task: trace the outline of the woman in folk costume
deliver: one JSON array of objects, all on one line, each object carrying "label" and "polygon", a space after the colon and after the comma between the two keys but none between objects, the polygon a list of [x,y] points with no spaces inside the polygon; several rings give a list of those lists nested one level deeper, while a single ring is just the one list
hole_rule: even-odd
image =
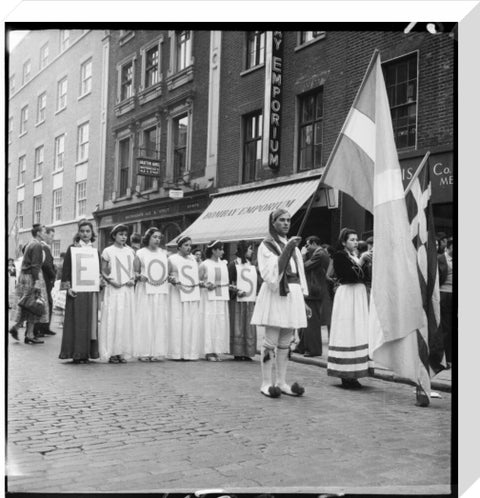
[{"label": "woman in folk costume", "polygon": [[[258,252],[258,265],[263,282],[255,306],[251,322],[252,324],[266,327],[261,352],[262,381],[261,390],[262,394],[269,397],[278,397],[282,393],[293,396],[301,396],[304,392],[304,388],[297,383],[290,385],[286,383],[286,375],[290,343],[295,329],[307,327],[307,312],[310,316],[311,311],[305,303],[304,297],[308,292],[301,253],[297,247],[301,240],[300,236],[286,239],[290,228],[290,221],[291,217],[288,211],[284,209],[278,209],[270,214],[269,221],[269,235],[260,244]],[[276,385],[272,381],[272,369],[274,358],[276,362]]]},{"label": "woman in folk costume", "polygon": [[200,324],[199,349],[200,355],[204,355],[208,361],[221,361],[218,355],[229,352],[229,343],[230,333],[228,304],[229,300],[229,283],[227,265],[227,261],[221,259],[224,253],[223,243],[219,241],[211,241],[206,248],[206,259],[199,264],[199,277],[201,288],[200,315]]},{"label": "woman in folk costume", "polygon": [[[257,340],[256,327],[250,323],[254,308],[255,301],[238,301],[237,298],[241,298],[246,295],[246,291],[242,290],[237,287],[237,279],[238,271],[253,268],[256,273],[256,268],[252,265],[251,260],[253,252],[253,248],[252,244],[245,241],[240,241],[237,247],[236,258],[228,264],[229,281],[231,285],[229,306],[230,324],[230,353],[234,355],[235,360],[251,361],[256,353]],[[253,292],[255,296],[257,290],[255,285]]]},{"label": "woman in folk costume", "polygon": [[368,306],[367,295],[362,267],[371,256],[367,252],[363,253],[359,259],[356,255],[358,240],[357,233],[353,230],[344,227],[340,233],[336,252],[333,257],[334,270],[339,283],[334,299],[332,314],[328,354],[327,375],[341,378],[343,387],[353,389],[362,387],[357,379],[373,374],[373,369],[369,367],[368,348]]},{"label": "woman in folk costume", "polygon": [[[61,349],[59,359],[65,359],[72,358],[74,364],[89,363],[89,358],[95,359],[99,358],[98,341],[98,327],[99,291],[76,292],[72,290],[72,248],[92,248],[96,237],[91,222],[84,220],[79,223],[78,228],[79,241],[68,247],[64,258],[61,281],[61,289],[66,291],[65,311]],[[98,258],[100,270],[100,255],[95,248],[95,253]]]},{"label": "woman in folk costume", "polygon": [[105,291],[101,314],[99,340],[99,351],[102,359],[109,359],[109,363],[126,363],[125,356],[129,357],[133,355],[133,337],[135,324],[134,315],[134,289],[135,277],[133,268],[134,252],[132,248],[126,245],[128,237],[128,226],[120,224],[113,228],[110,235],[114,243],[102,251],[102,274],[106,282]]},{"label": "woman in folk costume", "polygon": [[137,282],[135,289],[135,309],[138,310],[135,325],[133,354],[141,361],[156,361],[167,355],[168,312],[169,308],[168,261],[166,251],[160,248],[162,235],[159,229],[154,226],[147,230],[142,239],[142,248],[136,251],[134,262],[134,270]]},{"label": "woman in folk costume", "polygon": [[[198,269],[198,265],[191,253],[191,238],[184,236],[177,240],[177,253],[169,256],[168,261],[170,287],[169,292],[169,317],[168,358],[174,359],[195,360],[199,359],[199,337],[200,327],[199,304],[200,297],[198,292],[198,300],[188,301],[182,301],[180,288],[186,291],[198,291]],[[187,268],[188,283],[182,282],[180,272],[181,270],[185,276],[185,268]],[[195,278],[190,275],[191,270],[196,272]]]}]

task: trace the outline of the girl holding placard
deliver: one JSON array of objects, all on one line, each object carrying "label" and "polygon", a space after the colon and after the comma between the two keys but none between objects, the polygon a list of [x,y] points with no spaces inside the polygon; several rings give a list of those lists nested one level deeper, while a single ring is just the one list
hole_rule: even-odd
[{"label": "girl holding placard", "polygon": [[221,361],[217,354],[228,353],[229,349],[229,313],[228,309],[229,295],[229,284],[227,262],[221,259],[224,253],[222,241],[214,241],[207,245],[205,254],[206,258],[199,266],[199,278],[202,285],[200,307],[201,330],[200,335],[200,354],[205,356],[208,361]]},{"label": "girl holding placard", "polygon": [[105,290],[100,323],[99,346],[101,359],[108,359],[110,363],[126,363],[125,356],[133,356],[133,337],[135,324],[134,319],[134,287],[135,279],[133,267],[133,262],[135,254],[132,248],[126,245],[128,237],[128,226],[120,224],[112,229],[110,236],[114,243],[102,251],[102,274],[107,284]]},{"label": "girl holding placard", "polygon": [[[76,275],[83,267],[77,268],[77,261],[92,260],[92,267],[91,271],[95,273],[93,280],[100,279],[100,256],[97,249],[92,246],[96,236],[91,222],[84,220],[79,223],[76,243],[68,247],[64,258],[60,289],[66,291],[66,298],[62,340],[59,358],[64,359],[72,358],[75,364],[89,363],[89,358],[95,359],[99,358],[98,343],[98,319],[99,287],[95,290],[84,290],[76,282]],[[76,251],[85,257],[75,258]],[[93,252],[93,258],[89,258],[89,252]]]},{"label": "girl holding placard", "polygon": [[200,298],[198,274],[198,265],[191,253],[191,239],[185,235],[177,240],[177,253],[168,257],[168,266],[170,287],[169,292],[169,313],[168,358],[178,360],[195,360],[199,358],[198,346],[199,334],[199,304]]},{"label": "girl holding placard", "polygon": [[228,266],[229,278],[231,288],[229,305],[230,323],[230,353],[234,355],[234,360],[246,360],[251,361],[256,353],[257,336],[256,331],[256,327],[250,324],[251,319],[255,303],[257,286],[257,271],[255,266],[251,262],[253,251],[253,245],[245,241],[240,241],[237,246],[236,257]]},{"label": "girl holding placard", "polygon": [[134,355],[141,361],[157,361],[166,355],[167,351],[168,313],[169,308],[168,261],[166,251],[160,248],[162,234],[157,227],[152,227],[147,230],[142,239],[142,248],[137,250],[134,261],[134,270],[137,282],[135,289],[135,308],[138,310],[134,336]]}]

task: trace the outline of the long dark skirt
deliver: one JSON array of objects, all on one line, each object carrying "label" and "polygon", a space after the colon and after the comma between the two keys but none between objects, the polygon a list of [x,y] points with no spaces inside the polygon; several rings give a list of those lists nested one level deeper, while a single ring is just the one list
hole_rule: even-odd
[{"label": "long dark skirt", "polygon": [[82,360],[90,358],[94,359],[99,358],[98,345],[98,293],[92,292],[79,292],[75,298],[73,298],[67,294],[63,330],[62,343],[59,358],[64,359],[72,358],[75,360]]},{"label": "long dark skirt", "polygon": [[322,318],[322,302],[319,300],[306,300],[306,302],[312,311],[312,315],[308,320],[307,328],[300,329],[299,333],[300,341],[296,348],[297,351],[302,354],[307,352],[314,356],[322,356],[322,339],[321,334]]},{"label": "long dark skirt", "polygon": [[255,302],[238,302],[232,299],[229,303],[230,329],[230,354],[237,356],[255,357],[256,351],[256,346],[257,342],[256,331],[256,327],[250,324]]}]

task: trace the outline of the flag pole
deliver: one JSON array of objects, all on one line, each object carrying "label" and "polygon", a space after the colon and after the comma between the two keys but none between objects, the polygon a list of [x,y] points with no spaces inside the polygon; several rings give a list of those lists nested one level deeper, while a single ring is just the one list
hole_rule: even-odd
[{"label": "flag pole", "polygon": [[407,195],[407,194],[411,189],[413,185],[413,183],[417,178],[420,174],[428,159],[430,155],[430,151],[427,151],[419,166],[410,181],[405,190],[404,194]]},{"label": "flag pole", "polygon": [[358,100],[359,96],[365,85],[368,76],[379,53],[379,49],[374,49],[374,51],[368,66],[350,109],[339,133],[337,136],[336,140],[320,178],[316,190],[312,195],[306,209],[302,222],[296,236],[301,236],[303,230],[312,207],[313,203],[323,184],[322,180],[330,167],[332,159],[337,150],[341,137],[343,134],[349,118]]}]

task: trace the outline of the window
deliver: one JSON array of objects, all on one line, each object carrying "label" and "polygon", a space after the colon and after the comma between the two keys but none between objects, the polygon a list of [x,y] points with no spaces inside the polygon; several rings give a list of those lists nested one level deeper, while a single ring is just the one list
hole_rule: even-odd
[{"label": "window", "polygon": [[81,81],[80,94],[81,96],[91,92],[92,84],[92,60],[90,59],[81,65]]},{"label": "window", "polygon": [[175,37],[176,49],[176,70],[180,71],[191,65],[191,54],[192,50],[191,35],[191,31],[176,31]]},{"label": "window", "polygon": [[22,228],[24,227],[23,216],[23,201],[19,201],[18,203],[17,201],[16,212],[18,228]]},{"label": "window", "polygon": [[53,240],[52,243],[52,255],[54,258],[59,257],[60,257],[60,240]]},{"label": "window", "polygon": [[129,98],[133,96],[133,61],[130,62],[122,66],[120,74],[121,78],[120,100],[124,100]]},{"label": "window", "polygon": [[130,137],[119,142],[119,182],[119,195],[124,197],[127,193],[127,188],[129,187],[130,165],[131,158],[130,149]]},{"label": "window", "polygon": [[70,43],[70,30],[60,30],[60,52],[62,52],[67,49]]},{"label": "window", "polygon": [[[143,157],[155,159],[159,159],[159,155],[157,149],[157,127],[152,127],[143,131],[142,138],[142,147],[139,152],[142,158]],[[147,176],[141,176],[141,189],[144,190],[151,189],[153,186],[153,177]]]},{"label": "window", "polygon": [[9,90],[10,96],[14,93],[15,89],[15,75],[12,75],[9,79]]},{"label": "window", "polygon": [[299,97],[299,115],[300,119],[299,126],[299,170],[306,170],[321,167],[323,138],[323,90],[322,90]]},{"label": "window", "polygon": [[41,217],[42,196],[38,195],[33,198],[33,219],[32,224],[40,223]]},{"label": "window", "polygon": [[181,178],[184,174],[187,168],[187,155],[188,133],[189,121],[188,114],[186,114],[177,118],[173,122],[173,138],[174,162],[173,160],[174,167],[173,174],[174,180]]},{"label": "window", "polygon": [[53,222],[60,221],[61,221],[62,211],[62,188],[60,188],[53,191]]},{"label": "window", "polygon": [[13,131],[13,117],[9,117],[8,126],[8,144],[10,144],[12,143]]},{"label": "window", "polygon": [[21,109],[20,129],[20,135],[21,135],[27,132],[28,112],[28,105]]},{"label": "window", "polygon": [[244,139],[243,162],[243,182],[255,181],[256,175],[261,165],[262,155],[262,143],[263,117],[261,112],[256,112],[256,113],[249,115],[244,118]]},{"label": "window", "polygon": [[397,148],[415,147],[416,141],[417,101],[417,53],[407,57],[383,64],[387,92],[390,105],[395,140]]},{"label": "window", "polygon": [[76,217],[83,215],[85,215],[86,211],[86,200],[87,196],[86,194],[87,188],[87,184],[86,180],[82,180],[84,181],[77,182],[76,185],[75,195],[76,199],[76,204],[75,209],[76,213]]},{"label": "window", "polygon": [[55,138],[54,149],[54,171],[63,169],[64,165],[64,156],[65,136],[63,134]]},{"label": "window", "polygon": [[265,57],[265,31],[251,31],[247,33],[247,69],[249,69],[264,63]]},{"label": "window", "polygon": [[159,82],[159,50],[158,46],[155,46],[145,52],[145,89]]},{"label": "window", "polygon": [[35,151],[34,173],[34,179],[39,177],[42,176],[44,159],[44,147],[43,145],[36,148]]},{"label": "window", "polygon": [[48,64],[49,50],[48,43],[45,43],[40,49],[40,62],[39,67],[40,65],[40,70],[44,68]]},{"label": "window", "polygon": [[20,157],[19,156],[18,176],[18,185],[23,185],[25,182],[26,162],[26,156],[24,155]]},{"label": "window", "polygon": [[64,78],[57,82],[57,111],[59,111],[65,108],[67,104],[67,96],[68,84],[67,77],[64,77]]},{"label": "window", "polygon": [[46,112],[46,92],[45,92],[38,96],[37,101],[37,123],[41,123],[45,120]]},{"label": "window", "polygon": [[77,140],[77,162],[80,162],[88,160],[89,150],[89,122],[83,124],[78,127]]},{"label": "window", "polygon": [[30,80],[31,66],[31,62],[32,61],[28,60],[23,64],[22,81],[22,85],[24,85]]},{"label": "window", "polygon": [[301,45],[309,42],[319,38],[323,38],[325,35],[325,31],[300,31],[299,34],[299,44]]}]

